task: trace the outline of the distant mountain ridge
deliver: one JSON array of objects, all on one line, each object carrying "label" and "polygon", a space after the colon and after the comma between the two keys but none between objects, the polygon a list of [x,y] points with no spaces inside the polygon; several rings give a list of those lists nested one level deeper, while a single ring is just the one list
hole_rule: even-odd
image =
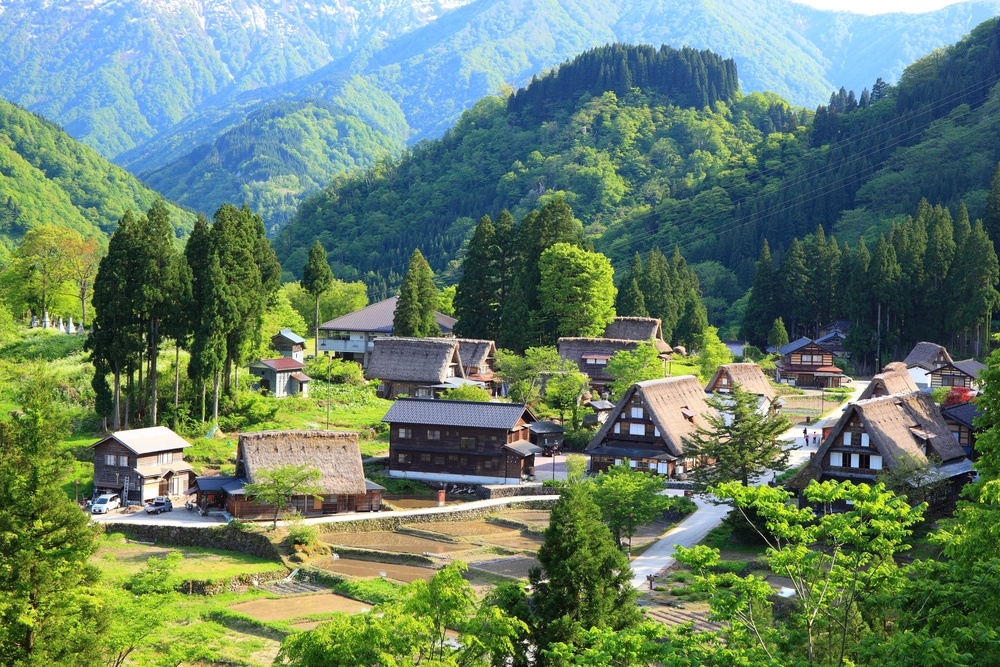
[{"label": "distant mountain ridge", "polygon": [[[62,124],[67,131],[190,207],[211,213],[223,200],[249,199],[272,228],[280,227],[301,197],[342,170],[367,166],[419,139],[439,136],[475,101],[508,85],[525,85],[532,77],[600,44],[621,42],[706,48],[736,61],[744,91],[772,90],[794,103],[813,107],[842,85],[859,90],[880,76],[892,82],[909,62],[958,38],[1000,10],[1000,0],[968,2],[925,14],[868,16],[823,11],[781,0],[619,0],[319,0],[306,4],[273,3],[262,0],[98,0],[82,6],[68,0],[0,1],[0,45],[7,54],[0,66],[0,95]],[[372,128],[345,122],[356,130],[319,138],[331,125],[300,111],[315,102],[330,104]],[[253,151],[256,168],[248,169],[244,157],[218,148],[233,133],[263,139]],[[300,128],[279,150],[273,141],[277,108],[292,114],[286,124]],[[299,165],[309,154],[322,154],[313,172],[304,176]],[[192,169],[203,182],[191,188]]]}]

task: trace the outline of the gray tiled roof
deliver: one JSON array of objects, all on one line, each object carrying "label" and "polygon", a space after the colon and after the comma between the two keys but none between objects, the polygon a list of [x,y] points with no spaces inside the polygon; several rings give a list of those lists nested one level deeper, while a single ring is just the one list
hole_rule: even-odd
[{"label": "gray tiled roof", "polygon": [[397,399],[381,421],[392,423],[451,426],[510,430],[516,426],[523,414],[528,422],[535,420],[524,404],[512,403],[457,401],[426,399]]},{"label": "gray tiled roof", "polygon": [[[391,297],[324,323],[318,327],[322,330],[366,332],[391,334],[393,330],[393,323],[398,297]],[[443,334],[450,334],[458,320],[435,311],[435,318]]]},{"label": "gray tiled roof", "polygon": [[986,369],[986,365],[985,365],[972,358],[964,360],[954,361],[952,365],[966,374],[974,378],[978,379],[981,371]]},{"label": "gray tiled roof", "polygon": [[784,356],[800,349],[813,342],[812,340],[806,337],[802,337],[779,348],[778,351],[780,355]]},{"label": "gray tiled roof", "polygon": [[974,428],[973,420],[983,413],[978,408],[975,402],[970,402],[958,404],[946,407],[942,409],[942,413],[945,417],[950,418],[957,422],[970,428]]}]

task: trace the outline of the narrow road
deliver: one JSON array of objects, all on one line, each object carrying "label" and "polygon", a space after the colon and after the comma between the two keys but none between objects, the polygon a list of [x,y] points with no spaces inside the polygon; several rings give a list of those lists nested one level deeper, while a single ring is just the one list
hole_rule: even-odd
[{"label": "narrow road", "polygon": [[[696,497],[697,510],[668,532],[639,556],[632,560],[633,587],[642,590],[648,589],[647,575],[660,573],[675,562],[674,553],[677,546],[691,547],[703,540],[708,533],[722,522],[730,510],[729,505],[712,503],[711,499]],[[818,432],[818,427],[807,427],[808,439],[803,439],[802,424],[789,428],[779,439],[787,443],[786,448],[797,446],[790,454],[789,467],[796,467],[809,459],[810,455],[816,452],[819,446],[819,438],[814,444],[812,435]],[[869,382],[855,380],[851,385],[854,391],[849,399],[827,415],[826,419],[838,419],[848,404],[856,400],[867,386]],[[756,480],[755,485],[769,482],[777,475],[777,471],[769,471]],[[676,496],[682,492],[672,490],[665,493]]]}]

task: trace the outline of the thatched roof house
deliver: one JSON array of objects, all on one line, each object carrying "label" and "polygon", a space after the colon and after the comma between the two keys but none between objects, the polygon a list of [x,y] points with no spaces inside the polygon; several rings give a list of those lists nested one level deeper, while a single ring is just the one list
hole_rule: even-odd
[{"label": "thatched roof house", "polygon": [[368,511],[380,509],[382,488],[365,479],[357,433],[348,432],[322,431],[268,431],[240,434],[235,475],[222,484],[213,484],[210,478],[199,478],[197,483],[200,505],[207,501],[206,494],[219,494],[216,498],[233,516],[243,518],[265,518],[273,515],[274,507],[257,503],[245,493],[245,484],[259,482],[260,471],[286,465],[313,466],[322,473],[317,483],[322,490],[322,499],[304,495],[292,497],[292,507],[302,515],[313,516],[348,511]]},{"label": "thatched roof house", "polygon": [[671,353],[672,349],[663,339],[661,320],[657,318],[645,317],[617,317],[606,325],[603,338],[639,341],[652,341],[661,353]]},{"label": "thatched roof house", "polygon": [[496,346],[494,341],[488,340],[457,338],[459,345],[459,354],[466,379],[487,383],[491,383],[495,378],[495,368]]},{"label": "thatched roof house", "polygon": [[916,392],[918,388],[906,368],[899,362],[894,362],[886,367],[893,366],[892,370],[887,370],[873,377],[869,384],[857,400],[862,400],[895,394],[904,394]]},{"label": "thatched roof house", "polygon": [[694,434],[698,426],[708,427],[705,416],[713,411],[706,401],[706,393],[695,376],[680,376],[636,383],[626,391],[585,451],[591,455],[591,471],[601,471],[627,458],[637,467],[669,475],[684,472],[696,463],[684,458],[684,440]]},{"label": "thatched roof house", "polygon": [[453,338],[421,338],[385,337],[374,340],[371,359],[365,373],[366,379],[380,379],[379,396],[385,398],[393,398],[404,395],[414,397],[430,397],[459,384],[456,379],[464,380],[466,376],[461,360],[459,342]]},{"label": "thatched roof house", "polygon": [[731,363],[720,365],[704,389],[709,393],[727,393],[735,386],[739,386],[742,390],[763,397],[769,402],[774,400],[776,393],[774,388],[761,368],[756,363]]},{"label": "thatched roof house", "polygon": [[[577,365],[580,371],[588,375],[591,385],[595,391],[602,391],[605,385],[614,379],[606,371],[608,361],[618,351],[634,351],[643,341],[623,339],[599,338],[565,337],[558,339],[557,345],[560,357]],[[666,353],[661,353],[661,359],[668,358]]]},{"label": "thatched roof house", "polygon": [[885,396],[858,401],[849,405],[823,442],[807,467],[794,480],[796,485],[803,486],[811,479],[831,479],[873,483],[881,470],[894,468],[904,461],[932,464],[930,481],[951,480],[953,494],[968,480],[972,467],[962,447],[950,431],[939,410],[928,395],[918,392]]},{"label": "thatched roof house", "polygon": [[947,349],[942,345],[930,342],[918,342],[903,361],[907,368],[919,367],[929,371],[934,369],[946,363],[950,363],[953,361]]}]

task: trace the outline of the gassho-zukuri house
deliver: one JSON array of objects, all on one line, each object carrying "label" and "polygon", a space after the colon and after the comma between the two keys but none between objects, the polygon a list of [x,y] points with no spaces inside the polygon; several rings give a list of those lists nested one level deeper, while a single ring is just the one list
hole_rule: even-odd
[{"label": "gassho-zukuri house", "polygon": [[310,465],[322,472],[318,483],[322,490],[321,496],[299,495],[291,497],[291,509],[306,517],[312,517],[346,512],[377,511],[381,510],[381,494],[384,488],[365,479],[357,433],[348,432],[323,431],[269,431],[239,435],[235,476],[199,476],[188,494],[197,494],[197,505],[204,510],[215,508],[224,510],[235,518],[254,520],[273,518],[274,506],[257,502],[246,493],[245,485],[258,481],[258,471],[286,465]]},{"label": "gassho-zukuri house", "polygon": [[435,482],[448,482],[478,484],[517,484],[534,474],[534,456],[543,449],[530,441],[530,426],[537,421],[525,405],[514,403],[460,401],[404,398],[396,400],[382,420],[390,425],[389,476]]},{"label": "gassho-zukuri house", "polygon": [[706,392],[696,377],[688,375],[646,381],[634,384],[626,391],[585,451],[590,455],[591,472],[601,472],[628,459],[632,467],[673,477],[689,472],[697,463],[694,458],[684,457],[684,439],[691,437],[699,426],[708,427],[705,416],[714,410],[706,403]]}]

